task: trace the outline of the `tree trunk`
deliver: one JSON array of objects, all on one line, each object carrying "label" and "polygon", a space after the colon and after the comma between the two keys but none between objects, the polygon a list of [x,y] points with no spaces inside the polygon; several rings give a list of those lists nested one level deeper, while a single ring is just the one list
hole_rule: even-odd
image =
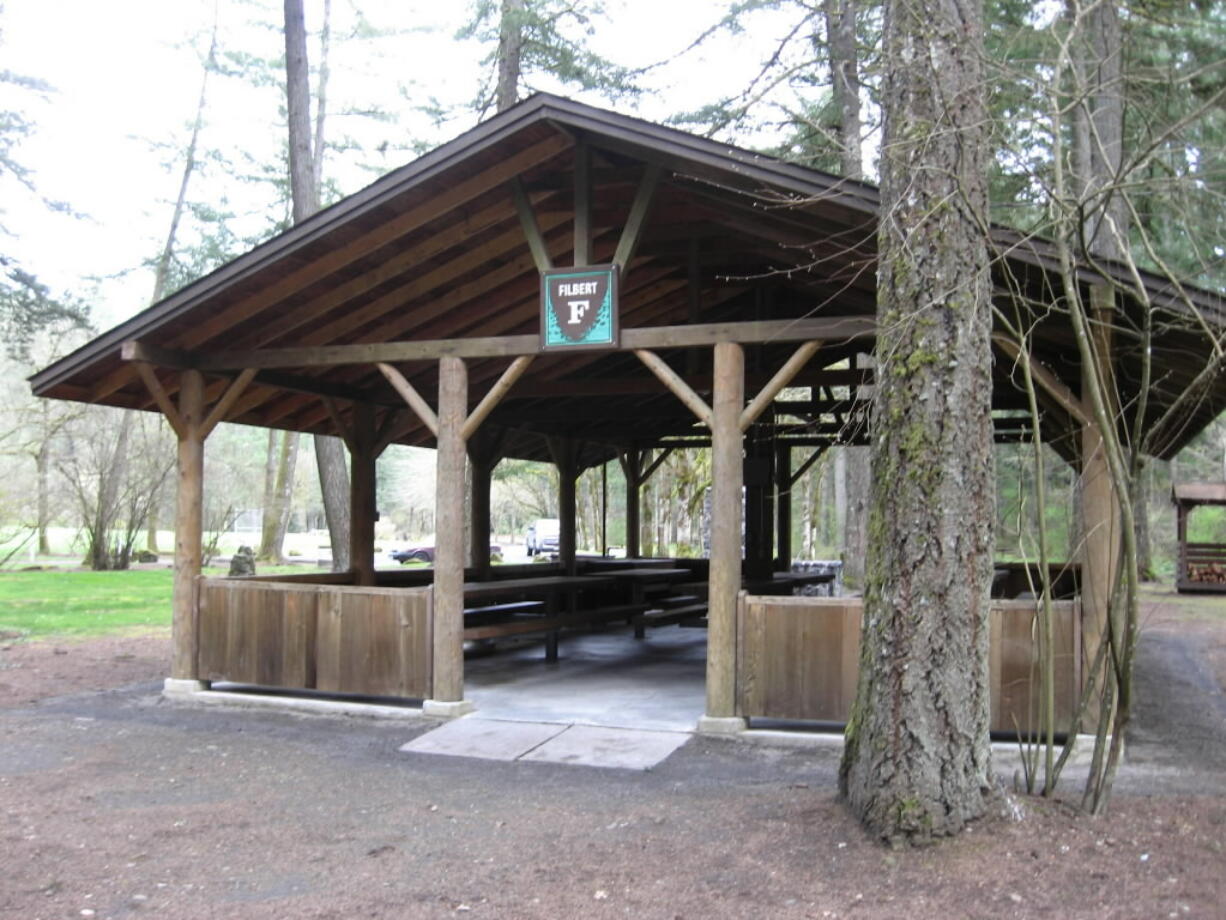
[{"label": "tree trunk", "polygon": [[280,453],[276,430],[269,428],[267,434],[267,440],[261,508],[261,536],[257,553],[257,559],[264,560],[275,558],[277,545],[275,521],[276,487]]},{"label": "tree trunk", "polygon": [[50,441],[45,439],[40,443],[36,453],[37,495],[37,529],[38,553],[42,555],[50,554],[48,531],[50,523],[50,496],[49,485],[50,463]]},{"label": "tree trunk", "polygon": [[[641,502],[640,513],[640,551],[643,557],[649,558],[655,556],[655,523],[656,513],[655,484],[656,480],[654,476],[640,488],[640,498]],[[651,452],[647,455],[650,459]]]},{"label": "tree trunk", "polygon": [[119,428],[113,448],[109,453],[100,471],[97,493],[97,502],[94,512],[90,545],[88,554],[90,567],[101,572],[118,567],[120,561],[112,551],[110,540],[112,531],[116,525],[120,506],[120,494],[127,472],[129,456],[128,448],[133,420],[133,412],[123,411],[120,417]]},{"label": "tree trunk", "polygon": [[188,187],[196,166],[196,153],[199,137],[203,126],[209,76],[216,66],[216,56],[218,24],[215,6],[212,33],[209,50],[204,64],[196,111],[189,143],[184,156],[184,166],[167,236],[162,252],[159,257],[155,273],[155,282],[151,302],[156,304],[166,295],[170,268],[174,254],[178,229],[186,203]]},{"label": "tree trunk", "polygon": [[855,0],[825,0],[824,7],[833,97],[839,114],[840,164],[844,176],[859,180],[862,176],[861,126],[860,115],[860,85],[856,39]]},{"label": "tree trunk", "polygon": [[496,111],[501,112],[516,104],[518,98],[523,40],[524,0],[502,0],[497,65]]},{"label": "tree trunk", "polygon": [[1133,498],[1137,552],[1138,576],[1143,581],[1155,581],[1156,576],[1153,566],[1149,511],[1151,487],[1152,461],[1147,459],[1140,464],[1134,484],[1134,494]]},{"label": "tree trunk", "polygon": [[299,437],[295,432],[283,432],[281,438],[279,455],[275,468],[274,483],[270,499],[265,506],[259,560],[277,563],[283,562],[283,545],[289,521]]},{"label": "tree trunk", "polygon": [[156,493],[150,497],[146,526],[146,535],[145,550],[156,555],[160,552],[158,547],[159,505],[159,497]]},{"label": "tree trunk", "polygon": [[[844,176],[853,179],[862,179],[861,114],[855,0],[825,0],[823,11],[826,25],[828,57],[834,103],[839,113],[840,168]],[[840,521],[839,532],[846,584],[857,587],[862,587],[866,546],[867,499],[869,486],[867,449],[845,445],[836,452],[836,492],[842,492],[842,501],[836,500]]]},{"label": "tree trunk", "polygon": [[349,495],[350,485],[347,467],[345,446],[339,438],[315,435],[313,439],[317,467],[332,552],[332,572],[347,572],[350,567],[349,548],[350,518]]},{"label": "tree trunk", "polygon": [[[289,163],[294,222],[299,223],[317,212],[320,206],[319,173],[315,162],[322,151],[312,149],[309,78],[306,48],[306,35],[302,0],[285,0],[286,85],[289,144]],[[339,572],[349,569],[349,480],[343,444],[337,439],[315,434],[314,448],[332,552],[332,569]],[[315,127],[316,135],[321,141],[323,136],[323,110],[321,105]],[[321,62],[321,93],[326,85],[327,60]]]},{"label": "tree trunk", "polygon": [[873,397],[873,482],[859,683],[840,771],[840,791],[870,831],[891,841],[919,843],[954,833],[985,812],[991,791],[988,671],[988,617],[994,517],[990,349],[990,283],[986,242],[986,115],[982,73],[982,14],[980,0],[889,0],[886,11],[884,114],[878,290],[878,373]]},{"label": "tree trunk", "polygon": [[326,148],[325,135],[329,78],[330,74],[329,57],[331,32],[330,25],[332,0],[324,0],[323,22],[320,37],[320,61],[316,97],[315,131],[312,146],[312,184],[316,192],[317,202],[322,199],[323,162]]},{"label": "tree trunk", "polygon": [[286,88],[288,123],[289,165],[293,215],[294,223],[299,223],[319,211],[319,193],[315,184],[311,139],[309,73],[306,49],[306,34],[302,0],[284,0],[284,24],[286,55]]}]

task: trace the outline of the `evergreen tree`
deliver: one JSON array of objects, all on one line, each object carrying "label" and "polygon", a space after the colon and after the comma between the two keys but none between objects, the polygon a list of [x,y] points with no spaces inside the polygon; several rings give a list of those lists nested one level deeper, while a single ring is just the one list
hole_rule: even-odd
[{"label": "evergreen tree", "polygon": [[503,112],[523,96],[544,88],[542,83],[552,78],[565,87],[594,91],[612,100],[639,95],[641,91],[637,81],[639,74],[587,49],[586,38],[592,35],[603,13],[603,0],[476,0],[470,21],[458,32],[457,39],[475,39],[492,47],[484,61],[490,75],[472,105],[482,117],[492,109]]}]

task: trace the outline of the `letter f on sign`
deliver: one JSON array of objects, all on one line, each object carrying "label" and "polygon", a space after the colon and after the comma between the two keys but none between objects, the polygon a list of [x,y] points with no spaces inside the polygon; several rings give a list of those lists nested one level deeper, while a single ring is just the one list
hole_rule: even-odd
[{"label": "letter f on sign", "polygon": [[577,324],[581,322],[590,305],[590,300],[573,300],[567,302],[570,308],[570,313],[569,324]]}]

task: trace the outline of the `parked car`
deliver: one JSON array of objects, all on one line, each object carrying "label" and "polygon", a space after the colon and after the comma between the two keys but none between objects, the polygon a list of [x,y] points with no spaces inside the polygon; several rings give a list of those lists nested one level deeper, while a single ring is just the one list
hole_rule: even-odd
[{"label": "parked car", "polygon": [[538,519],[526,529],[526,542],[527,553],[529,557],[543,553],[556,553],[559,547],[560,521],[556,519]]},{"label": "parked car", "polygon": [[[421,542],[390,551],[389,555],[391,559],[402,564],[406,564],[413,561],[420,561],[429,564],[433,564],[435,552],[435,540],[433,534]],[[502,556],[502,549],[500,545],[490,544],[490,557]]]}]

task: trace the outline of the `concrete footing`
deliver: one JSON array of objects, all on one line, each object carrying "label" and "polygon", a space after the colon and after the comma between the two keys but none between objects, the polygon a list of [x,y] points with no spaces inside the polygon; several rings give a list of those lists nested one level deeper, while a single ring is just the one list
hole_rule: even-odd
[{"label": "concrete footing", "polygon": [[460,717],[475,711],[475,705],[469,700],[450,701],[428,700],[423,701],[421,710],[423,715],[439,718],[446,718],[451,719]]},{"label": "concrete footing", "polygon": [[165,678],[163,688],[163,693],[168,696],[186,696],[210,689],[210,682],[202,680]]},{"label": "concrete footing", "polygon": [[738,735],[748,730],[748,720],[741,717],[715,717],[703,715],[698,720],[696,729],[698,733],[718,735]]},{"label": "concrete footing", "polygon": [[211,690],[207,682],[167,680],[163,690],[163,697],[172,701],[202,705],[251,710],[255,709],[318,715],[401,720],[420,720],[423,715],[422,710],[412,707],[350,701],[247,692],[239,690]]}]

